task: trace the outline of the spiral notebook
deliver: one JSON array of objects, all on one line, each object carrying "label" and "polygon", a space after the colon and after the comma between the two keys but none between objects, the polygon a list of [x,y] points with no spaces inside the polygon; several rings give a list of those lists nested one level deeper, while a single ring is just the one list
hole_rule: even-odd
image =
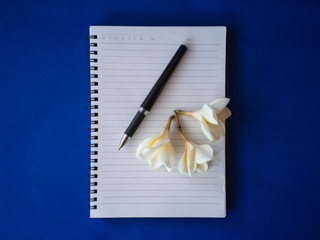
[{"label": "spiral notebook", "polygon": [[[210,163],[206,174],[196,173],[191,177],[180,175],[177,168],[178,162],[184,150],[184,146],[173,124],[171,134],[171,138],[177,153],[177,162],[170,173],[163,167],[156,170],[150,169],[147,162],[140,160],[135,157],[137,146],[146,138],[158,134],[164,127],[168,118],[174,109],[195,110],[217,98],[225,97],[226,27],[131,27],[109,26],[90,26],[90,87],[91,114],[90,187],[90,218],[138,217],[226,217],[225,165],[225,141],[224,137],[214,144],[210,143],[203,134],[199,124],[196,120],[184,117],[180,120],[185,134],[197,144],[211,144],[219,160]],[[152,109],[138,129],[133,138],[119,151],[117,149],[122,135],[134,116],[138,108],[174,54],[180,44],[184,44],[189,48],[173,74]]]}]

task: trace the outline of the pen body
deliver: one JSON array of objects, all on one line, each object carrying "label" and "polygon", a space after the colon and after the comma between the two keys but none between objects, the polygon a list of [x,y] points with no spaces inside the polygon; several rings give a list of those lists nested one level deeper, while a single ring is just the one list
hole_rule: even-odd
[{"label": "pen body", "polygon": [[184,54],[187,49],[187,47],[183,45],[180,45],[180,46],[176,52],[155,84],[141,105],[139,110],[136,114],[135,116],[126,130],[124,135],[120,143],[118,150],[122,149],[121,148],[130,137],[132,137],[135,132],[140,125],[143,120],[145,116],[151,109],[170,77],[180,61]]},{"label": "pen body", "polygon": [[130,137],[132,137],[135,132],[140,125],[143,120],[145,116],[144,114],[139,111],[138,111],[128,127],[125,132],[125,134],[129,136]]}]

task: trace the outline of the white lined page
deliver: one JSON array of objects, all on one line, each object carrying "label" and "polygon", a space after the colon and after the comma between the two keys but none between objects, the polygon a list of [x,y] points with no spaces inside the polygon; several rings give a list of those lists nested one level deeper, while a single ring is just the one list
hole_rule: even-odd
[{"label": "white lined page", "polygon": [[[180,175],[177,168],[178,162],[184,150],[184,144],[177,133],[174,120],[171,129],[171,139],[177,153],[177,162],[169,174],[164,167],[154,170],[150,169],[147,162],[135,158],[136,149],[140,142],[146,138],[158,134],[163,128],[174,109],[193,110],[201,108],[204,103],[225,96],[225,65],[226,31],[225,27],[122,27],[92,26],[90,30],[90,35],[97,35],[98,39],[91,40],[99,45],[90,49],[98,52],[98,63],[91,63],[91,66],[98,66],[98,70],[90,73],[99,75],[98,80],[99,86],[93,86],[92,89],[98,89],[99,109],[91,111],[98,112],[99,116],[91,120],[98,120],[98,133],[91,133],[98,136],[99,140],[92,140],[92,143],[98,143],[98,163],[90,164],[99,168],[91,174],[98,174],[98,178],[94,179],[99,185],[90,187],[97,190],[97,194],[91,194],[91,198],[96,197],[98,201],[91,204],[97,205],[97,209],[90,211],[90,217],[94,218],[105,217],[224,217],[226,213],[225,184],[225,142],[223,137],[219,142],[212,144],[205,138],[197,121],[186,116],[181,116],[181,123],[185,134],[194,142],[198,144],[211,144],[220,161],[210,162],[208,172],[204,174],[196,173],[191,177]],[[119,152],[117,148],[122,135],[133,118],[142,102],[178,48],[180,44],[185,44],[188,49],[172,76],[154,105],[151,111],[146,117],[131,140]]]}]

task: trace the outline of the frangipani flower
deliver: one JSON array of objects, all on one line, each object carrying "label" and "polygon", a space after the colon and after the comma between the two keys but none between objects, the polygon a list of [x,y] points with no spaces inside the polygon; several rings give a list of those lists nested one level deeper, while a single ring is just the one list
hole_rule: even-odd
[{"label": "frangipani flower", "polygon": [[231,111],[226,107],[230,100],[231,99],[225,98],[221,98],[215,100],[208,104],[204,104],[202,108],[194,112],[190,112],[178,111],[178,113],[189,115],[195,118],[200,122],[201,128],[203,132],[210,141],[217,141],[220,137],[225,135],[225,128],[224,121],[231,115]]},{"label": "frangipani flower", "polygon": [[205,173],[208,169],[208,164],[207,162],[213,159],[218,159],[214,156],[213,151],[213,149],[208,145],[198,145],[193,143],[186,139],[185,140],[185,151],[179,162],[178,171],[182,174],[191,176],[195,171],[202,172],[200,173]]},{"label": "frangipani flower", "polygon": [[184,141],[185,146],[185,150],[179,162],[178,169],[181,174],[192,176],[195,171],[205,173],[208,169],[208,162],[212,160],[219,160],[214,154],[212,147],[208,145],[199,145],[192,142],[183,134],[179,120],[179,114],[192,116],[200,122],[201,128],[208,139],[213,142],[219,140],[220,137],[225,135],[225,128],[224,121],[231,115],[231,111],[226,107],[230,100],[227,98],[221,98],[204,105],[201,109],[192,112],[188,111],[174,110],[174,115],[170,116],[164,129],[156,136],[145,139],[138,147],[136,157],[139,159],[148,161],[151,168],[154,169],[158,168],[164,165],[170,173],[176,159],[175,149],[171,143],[169,135],[171,122],[175,117],[178,132]]},{"label": "frangipani flower", "polygon": [[146,139],[139,145],[137,150],[136,157],[141,160],[147,160],[151,169],[156,169],[164,165],[170,173],[173,164],[174,165],[176,158],[175,150],[173,147],[169,137],[170,125],[172,120],[174,116],[170,117],[166,126],[156,137],[151,137]]}]

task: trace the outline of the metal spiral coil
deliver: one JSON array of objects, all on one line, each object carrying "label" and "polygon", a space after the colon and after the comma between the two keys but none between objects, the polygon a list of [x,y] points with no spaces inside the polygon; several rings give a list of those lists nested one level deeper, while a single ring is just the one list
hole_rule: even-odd
[{"label": "metal spiral coil", "polygon": [[98,71],[98,65],[97,67],[98,59],[94,57],[98,55],[97,49],[98,45],[96,41],[99,37],[96,35],[90,35],[89,38],[90,42],[89,45],[90,51],[89,49],[88,55],[90,56],[89,61],[90,66],[88,68],[90,72],[88,76],[90,80],[89,85],[90,89],[88,92],[89,96],[88,101],[90,104],[88,108],[90,111],[89,118],[91,119],[87,122],[90,124],[89,132],[90,132],[89,138],[90,142],[88,145],[90,149],[89,152],[90,157],[88,162],[90,163],[89,168],[90,173],[88,175],[89,179],[90,179],[88,183],[89,187],[89,209],[93,210],[97,209],[97,205],[93,203],[98,201],[97,197],[98,191],[97,187],[98,183],[96,180],[98,177],[98,166],[96,165],[98,162],[98,143],[96,142],[98,139],[98,114],[96,111],[98,108],[98,89],[96,89],[98,85],[98,75],[96,71]]},{"label": "metal spiral coil", "polygon": [[98,75],[96,74],[89,74],[89,78],[98,78]]},{"label": "metal spiral coil", "polygon": [[90,143],[88,146],[92,148],[93,147],[98,147],[98,143]]},{"label": "metal spiral coil", "polygon": [[88,121],[89,124],[93,125],[94,124],[98,124],[98,121],[96,120],[92,120],[94,121]]},{"label": "metal spiral coil", "polygon": [[89,39],[97,39],[98,38],[97,35],[89,35]]},{"label": "metal spiral coil", "polygon": [[98,101],[98,98],[96,97],[92,97],[94,98],[89,98],[88,100],[89,102]]}]

